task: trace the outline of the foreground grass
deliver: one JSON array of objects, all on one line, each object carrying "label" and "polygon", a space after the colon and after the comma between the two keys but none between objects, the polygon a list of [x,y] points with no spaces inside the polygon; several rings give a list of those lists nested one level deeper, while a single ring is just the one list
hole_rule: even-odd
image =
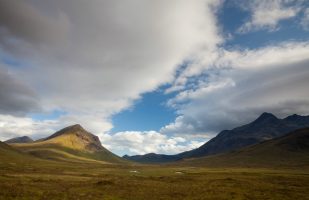
[{"label": "foreground grass", "polygon": [[52,162],[43,166],[25,166],[19,165],[15,167],[13,162],[9,165],[0,165],[0,200],[21,199],[27,200],[46,199],[80,199],[84,200],[91,199],[106,200],[110,199],[119,200],[138,200],[179,199],[271,199],[276,199],[280,200],[291,199],[309,199],[309,170],[301,170],[245,169],[238,169],[234,168],[226,169],[212,168],[214,169],[182,167],[134,166],[91,164],[70,165],[69,163],[58,164]]}]

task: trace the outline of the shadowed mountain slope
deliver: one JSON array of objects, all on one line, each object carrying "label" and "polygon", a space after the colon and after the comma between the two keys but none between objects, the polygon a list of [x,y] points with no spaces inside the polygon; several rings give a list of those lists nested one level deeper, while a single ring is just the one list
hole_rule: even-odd
[{"label": "shadowed mountain slope", "polygon": [[5,143],[9,144],[12,143],[30,143],[34,141],[29,137],[27,136],[23,136],[21,137],[16,137],[5,141]]},{"label": "shadowed mountain slope", "polygon": [[197,158],[184,159],[178,163],[181,164],[193,166],[226,167],[305,167],[309,168],[309,128],[304,128],[292,132],[284,136],[270,140],[266,141],[247,147],[227,153]]},{"label": "shadowed mountain slope", "polygon": [[179,160],[180,159],[176,156],[166,155],[162,154],[148,153],[150,154],[140,155],[130,156],[126,155],[122,157],[125,159],[130,160],[135,162],[144,163],[163,163],[175,161]]},{"label": "shadowed mountain slope", "polygon": [[225,130],[221,132],[215,137],[200,147],[194,150],[182,153],[178,155],[182,158],[199,157],[203,156],[216,154],[238,149],[264,141],[282,136],[292,131],[302,128],[309,127],[309,116],[305,116],[293,115],[288,117],[284,119],[279,119],[272,114],[268,113],[264,113],[258,118],[249,124],[230,130]]}]

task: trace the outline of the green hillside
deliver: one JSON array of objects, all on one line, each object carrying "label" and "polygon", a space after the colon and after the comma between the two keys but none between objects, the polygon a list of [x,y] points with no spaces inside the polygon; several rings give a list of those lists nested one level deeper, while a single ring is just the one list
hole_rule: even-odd
[{"label": "green hillside", "polygon": [[0,142],[0,169],[3,170],[9,169],[26,168],[26,166],[33,165],[37,165],[35,164],[40,163],[45,162],[41,160],[28,154],[18,150],[7,144],[2,142]]}]

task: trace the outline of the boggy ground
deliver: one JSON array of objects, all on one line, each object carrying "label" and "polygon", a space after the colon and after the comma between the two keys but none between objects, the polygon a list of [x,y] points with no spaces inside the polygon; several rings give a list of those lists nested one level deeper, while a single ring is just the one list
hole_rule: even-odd
[{"label": "boggy ground", "polygon": [[204,168],[184,167],[162,166],[133,166],[115,165],[62,163],[50,162],[51,163],[34,166],[31,163],[24,165],[13,163],[8,163],[4,165],[0,165],[0,200],[7,200],[15,199],[26,200],[49,200],[56,199],[63,200],[67,199],[78,200],[145,200],[174,199],[201,200],[214,199],[218,200],[223,199],[261,199],[284,200],[297,199],[304,200],[309,199],[309,171],[306,169],[265,169],[243,168]]}]

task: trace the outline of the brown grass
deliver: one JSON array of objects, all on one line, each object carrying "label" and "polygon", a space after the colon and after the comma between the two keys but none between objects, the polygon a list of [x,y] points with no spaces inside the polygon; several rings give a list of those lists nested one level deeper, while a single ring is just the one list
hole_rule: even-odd
[{"label": "brown grass", "polygon": [[[12,167],[8,165],[0,167],[0,200],[21,199],[37,200],[42,199],[59,199],[106,200],[110,199],[143,200],[172,199],[214,199],[218,200],[223,199],[276,199],[280,200],[297,199],[307,200],[309,196],[309,172],[300,170],[284,170],[232,168],[223,169],[217,168],[204,168],[180,167],[182,168],[155,166],[134,166],[91,164],[68,165],[58,164],[56,162],[37,166],[20,166]],[[139,173],[131,173],[132,169]],[[180,171],[183,173],[175,173]]]}]

